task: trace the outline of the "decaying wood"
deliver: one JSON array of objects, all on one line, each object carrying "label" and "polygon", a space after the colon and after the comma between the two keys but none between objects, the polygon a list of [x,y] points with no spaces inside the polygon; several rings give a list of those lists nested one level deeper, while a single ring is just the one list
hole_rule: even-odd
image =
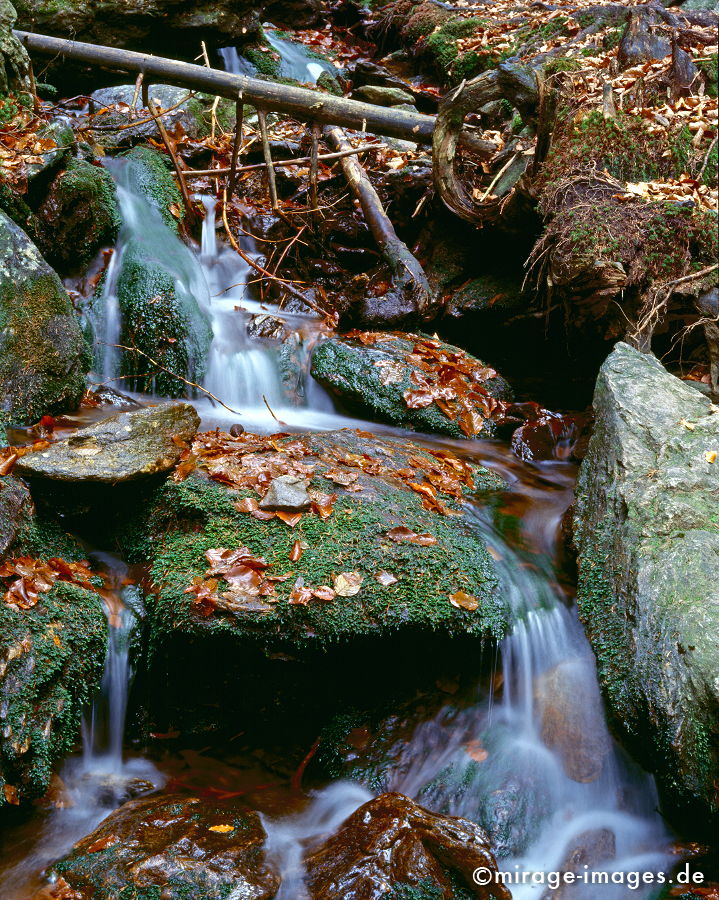
[{"label": "decaying wood", "polygon": [[[378,246],[392,273],[394,290],[399,295],[400,317],[419,316],[424,319],[433,313],[433,295],[424,271],[414,255],[397,235],[376,191],[357,159],[348,155],[341,159],[340,163],[351,190],[359,201],[366,221]],[[350,145],[342,129],[336,126],[325,126],[323,131],[326,141],[339,152],[350,150]]]}]

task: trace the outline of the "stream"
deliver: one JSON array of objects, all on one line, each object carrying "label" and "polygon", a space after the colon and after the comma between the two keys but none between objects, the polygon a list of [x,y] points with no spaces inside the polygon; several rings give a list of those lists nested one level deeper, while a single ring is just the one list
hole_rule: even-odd
[{"label": "stream", "polygon": [[[585,861],[585,871],[595,866],[609,872],[660,872],[669,868],[669,836],[659,816],[653,782],[614,743],[607,728],[592,654],[573,605],[560,581],[560,525],[571,499],[575,466],[566,462],[527,463],[518,461],[500,441],[454,441],[412,433],[412,439],[435,446],[450,446],[454,452],[493,469],[508,480],[521,518],[520,533],[510,538],[497,529],[481,506],[469,510],[472,523],[486,539],[511,606],[514,624],[499,648],[492,690],[482,681],[469,707],[446,703],[435,716],[419,722],[391,766],[390,786],[435,811],[481,820],[487,796],[505,793],[503,872],[545,872],[563,870],[572,854]],[[392,436],[408,433],[351,418],[335,410],[331,399],[308,374],[308,348],[320,329],[312,315],[290,313],[252,299],[245,285],[251,268],[216,238],[215,198],[204,196],[205,218],[200,247],[189,247],[174,235],[137,189],[128,166],[116,160],[108,165],[117,183],[123,221],[119,242],[102,285],[101,313],[90,313],[98,342],[97,373],[104,381],[119,375],[121,320],[115,292],[117,275],[127,243],[140,233],[145,247],[174,275],[178,297],[194,297],[211,325],[213,337],[202,385],[234,409],[242,410],[242,425],[261,432],[296,430],[361,427]],[[0,880],[5,900],[25,900],[41,883],[40,872],[128,797],[139,790],[161,790],[168,777],[161,762],[135,757],[123,750],[129,688],[133,673],[128,649],[142,613],[138,589],[128,583],[128,568],[115,557],[96,551],[94,561],[111,576],[105,602],[110,636],[102,688],[85,720],[82,754],[67,760],[60,774],[68,801],[50,812],[37,811],[11,838],[0,863]],[[342,781],[318,788],[302,808],[295,799],[282,814],[281,804],[261,811],[268,836],[267,857],[282,877],[280,900],[303,900],[302,857],[304,846],[331,832],[372,794],[360,784]],[[293,334],[302,369],[301,397],[292,397],[283,378],[280,345],[251,337],[247,328],[258,315],[278,317]],[[239,418],[204,396],[194,400],[206,428],[227,427]],[[653,889],[604,884],[600,895],[607,900],[651,896]],[[515,898],[546,897],[546,884],[509,884]],[[596,898],[598,889],[590,884],[562,892],[562,898]],[[250,236],[243,247],[248,254],[260,253]]]}]

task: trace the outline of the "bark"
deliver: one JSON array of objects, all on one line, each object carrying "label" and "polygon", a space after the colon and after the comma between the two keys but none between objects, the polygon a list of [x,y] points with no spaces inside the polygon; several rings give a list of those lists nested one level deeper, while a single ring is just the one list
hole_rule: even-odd
[{"label": "bark", "polygon": [[[432,292],[423,269],[415,257],[397,235],[376,191],[355,156],[345,156],[339,160],[345,176],[352,191],[359,201],[366,221],[384,258],[389,265],[393,278],[393,299],[388,301],[387,295],[378,299],[377,312],[385,324],[390,317],[395,322],[416,315],[425,319],[431,317],[434,305]],[[342,130],[335,126],[325,126],[324,131],[325,140],[338,152],[349,151],[351,147]]]}]

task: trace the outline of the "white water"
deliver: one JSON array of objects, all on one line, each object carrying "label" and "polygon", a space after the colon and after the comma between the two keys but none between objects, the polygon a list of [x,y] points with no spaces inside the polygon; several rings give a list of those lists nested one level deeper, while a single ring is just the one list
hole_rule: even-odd
[{"label": "white water", "polygon": [[101,687],[83,723],[83,747],[81,756],[68,758],[60,772],[62,791],[58,800],[62,805],[51,812],[44,824],[41,833],[33,835],[25,858],[2,876],[2,900],[26,900],[30,888],[42,870],[67,852],[75,842],[89,833],[111,812],[132,796],[162,787],[164,779],[151,762],[140,758],[124,758],[123,749],[127,704],[133,673],[130,663],[130,642],[139,617],[139,591],[133,586],[126,587],[127,566],[111,554],[94,553],[90,556],[108,576],[109,584],[103,602],[108,622],[108,645]]},{"label": "white water", "polygon": [[[265,26],[264,31],[267,42],[279,57],[280,66],[279,73],[281,77],[292,79],[303,84],[315,84],[324,71],[333,75],[337,73],[331,63],[312,56],[302,44],[278,37],[272,28]],[[255,76],[256,70],[252,63],[239,54],[237,49],[232,46],[218,49],[226,71],[236,74]]]}]

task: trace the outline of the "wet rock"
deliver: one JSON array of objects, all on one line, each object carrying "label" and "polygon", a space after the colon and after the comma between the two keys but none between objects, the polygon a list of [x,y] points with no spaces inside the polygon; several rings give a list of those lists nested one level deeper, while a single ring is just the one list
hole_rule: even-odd
[{"label": "wet rock", "polygon": [[368,60],[358,60],[352,71],[351,77],[353,85],[357,86],[370,85],[384,87],[395,88],[405,92],[407,91],[407,85],[403,80],[393,75],[384,68],[375,62]]},{"label": "wet rock", "polygon": [[114,183],[110,174],[103,168],[82,160],[72,160],[66,169],[57,176],[51,184],[47,195],[37,212],[41,225],[40,249],[47,260],[62,273],[84,270],[101,248],[114,242],[120,226],[120,219]]},{"label": "wet rock", "polygon": [[68,296],[59,279],[24,232],[6,215],[0,211],[0,380],[5,418],[20,424],[35,422],[44,414],[73,409],[79,404],[84,390],[84,373],[89,369],[89,360],[78,319]]},{"label": "wet rock", "polygon": [[305,510],[311,506],[311,500],[307,490],[309,483],[306,479],[289,475],[283,475],[271,480],[267,493],[259,502],[260,509],[298,511]]},{"label": "wet rock", "polygon": [[394,891],[423,890],[429,895],[450,900],[458,888],[473,897],[500,900],[507,900],[512,895],[501,885],[479,886],[473,882],[472,872],[478,868],[497,869],[486,832],[468,820],[433,814],[399,793],[385,793],[361,806],[342,826],[340,830],[306,858],[307,884],[313,900],[330,900],[341,896],[345,900],[378,900]]},{"label": "wet rock", "polygon": [[26,90],[28,85],[29,59],[27,52],[21,43],[13,34],[17,16],[14,6],[7,0],[0,0],[0,96],[10,91],[19,91]]},{"label": "wet rock", "polygon": [[[564,861],[558,870],[561,874],[570,873],[580,876],[589,869],[599,869],[604,864],[611,863],[616,857],[616,842],[615,833],[609,829],[598,828],[584,832],[574,839]],[[574,883],[562,883],[556,890],[549,889],[543,893],[541,900],[570,900],[586,896],[586,887],[579,882]]]},{"label": "wet rock", "polygon": [[43,160],[31,163],[26,167],[26,175],[29,182],[44,180],[39,176],[49,175],[63,162],[68,159],[75,140],[74,132],[66,118],[57,118],[38,128],[38,137],[54,142],[53,146],[39,154]]},{"label": "wet rock", "polygon": [[70,854],[53,867],[81,897],[96,900],[110,900],[131,891],[136,896],[162,896],[163,900],[214,900],[219,897],[251,898],[255,900],[270,900],[279,889],[279,880],[264,863],[265,833],[257,813],[224,803],[204,801],[194,797],[165,795],[130,801],[113,813],[94,831],[76,844]]},{"label": "wet rock", "polygon": [[[370,637],[375,647],[406,630],[415,645],[430,635],[438,653],[442,640],[463,635],[501,635],[505,629],[505,611],[492,562],[481,535],[469,528],[462,515],[437,515],[423,506],[423,496],[392,473],[400,470],[421,489],[424,467],[436,480],[444,470],[451,482],[451,466],[414,444],[383,441],[367,433],[343,431],[294,435],[264,447],[263,439],[245,432],[237,441],[238,455],[220,450],[209,466],[219,480],[208,479],[206,469],[198,469],[183,481],[168,480],[150,495],[143,515],[128,523],[123,543],[132,560],[149,560],[157,592],[147,620],[155,642],[174,656],[173,645],[179,639],[191,640],[199,671],[212,671],[214,641],[239,660],[253,648],[305,658],[330,647],[347,647]],[[187,589],[208,567],[206,553],[210,548],[243,548],[266,562],[265,576],[280,578],[263,609],[204,608]],[[255,490],[233,488],[236,478],[264,484],[284,473],[308,479],[313,509],[294,522],[251,509],[259,499]],[[473,469],[473,487],[459,487],[460,495],[470,497],[476,490],[501,490],[502,482],[480,467]],[[460,588],[476,599],[476,609],[456,608],[448,598]],[[395,574],[396,582],[384,587],[376,577],[382,570]],[[439,493],[448,510],[461,511],[455,498]],[[213,437],[198,435],[197,451]]]},{"label": "wet rock", "polygon": [[285,321],[275,316],[267,314],[258,314],[251,317],[247,327],[247,332],[250,337],[257,339],[263,339],[278,342],[282,342],[288,338],[292,334],[289,330]]},{"label": "wet rock", "polygon": [[115,484],[167,471],[175,465],[179,458],[183,442],[189,441],[196,433],[200,420],[194,408],[188,403],[178,403],[120,413],[94,425],[79,430],[66,439],[50,445],[46,449],[27,454],[18,461],[17,472],[23,476],[73,482],[94,482]]},{"label": "wet rock", "polygon": [[359,100],[381,106],[388,107],[392,107],[404,104],[408,104],[413,108],[414,102],[414,98],[412,94],[401,88],[372,85],[364,85],[353,90],[352,95],[353,99]]},{"label": "wet rock", "polygon": [[[414,353],[417,341],[426,339],[413,334],[401,335],[377,332],[379,338],[366,343],[351,336],[331,338],[319,344],[312,354],[312,374],[318,381],[343,399],[382,420],[401,427],[444,434],[459,438],[468,436],[461,426],[461,417],[451,418],[434,402],[410,408],[404,395],[418,390],[423,372]],[[491,399],[504,400],[511,398],[511,389],[503,378],[478,360],[451,345],[436,342],[438,351],[453,360],[459,353],[468,366],[476,366],[477,376],[472,382]],[[483,437],[494,435],[496,428],[490,416],[486,414],[479,403],[471,401],[471,406],[476,416],[475,425]]]},{"label": "wet rock", "polygon": [[[128,147],[151,139],[158,142],[162,140],[157,123],[152,118],[148,122],[149,114],[145,109],[139,96],[135,101],[135,109],[131,112],[136,93],[134,84],[99,89],[91,95],[98,113],[92,118],[92,126],[98,128],[92,133],[99,145],[109,149]],[[194,139],[203,136],[206,132],[203,103],[196,97],[188,98],[188,89],[164,84],[152,84],[149,94],[158,110],[172,110],[163,115],[163,122],[170,133],[179,126],[189,138]],[[131,114],[139,124],[126,127],[132,120]],[[108,108],[103,112],[102,107]]]},{"label": "wet rock", "polygon": [[0,555],[6,554],[16,541],[20,532],[29,525],[32,517],[32,502],[29,491],[23,482],[11,476],[0,477]]},{"label": "wet rock", "polygon": [[574,528],[579,557],[579,609],[597,657],[599,673],[614,721],[642,762],[655,771],[671,811],[699,817],[710,830],[718,812],[714,779],[719,761],[716,738],[719,733],[719,658],[715,638],[719,624],[719,605],[716,588],[719,577],[719,533],[716,527],[719,475],[713,452],[719,451],[719,414],[709,399],[665,371],[657,359],[619,343],[601,368],[594,399],[596,426],[580,471]]},{"label": "wet rock", "polygon": [[574,780],[582,783],[595,781],[602,773],[605,760],[611,750],[603,716],[603,709],[596,681],[593,662],[587,658],[575,658],[564,661],[536,678],[534,689],[541,740],[559,755],[567,775]]}]

